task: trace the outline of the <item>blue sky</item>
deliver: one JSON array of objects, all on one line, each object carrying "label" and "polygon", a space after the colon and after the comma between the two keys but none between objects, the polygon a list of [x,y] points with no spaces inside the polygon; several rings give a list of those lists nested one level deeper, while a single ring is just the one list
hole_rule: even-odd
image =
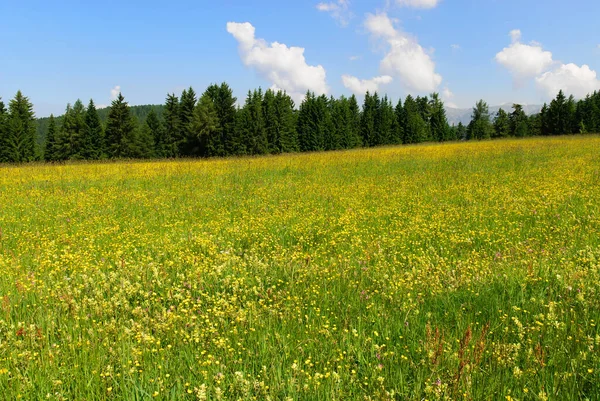
[{"label": "blue sky", "polygon": [[600,2],[591,0],[569,2],[553,0],[394,0],[252,1],[224,0],[220,2],[196,1],[151,1],[57,2],[25,1],[0,1],[0,96],[7,102],[19,88],[33,101],[38,116],[61,114],[67,103],[92,98],[99,105],[110,104],[112,93],[120,89],[131,104],[163,103],[168,92],[178,92],[191,85],[200,93],[209,83],[227,81],[242,101],[247,90],[259,86],[285,89],[298,99],[308,89],[338,96],[369,89],[389,94],[394,100],[409,93],[416,95],[439,91],[447,103],[460,107],[470,107],[481,97],[493,105],[511,102],[534,104],[545,102],[559,87],[579,97],[600,87],[600,29],[598,25]]}]

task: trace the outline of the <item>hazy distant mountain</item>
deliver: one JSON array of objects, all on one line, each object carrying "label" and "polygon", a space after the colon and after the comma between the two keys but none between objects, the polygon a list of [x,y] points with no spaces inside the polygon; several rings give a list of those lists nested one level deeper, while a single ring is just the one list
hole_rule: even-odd
[{"label": "hazy distant mountain", "polygon": [[[466,125],[471,121],[472,108],[456,108],[446,107],[446,112],[449,124],[457,124],[461,122]],[[506,105],[494,106],[489,107],[490,114],[493,118],[501,107],[503,109],[508,113],[512,113],[512,104],[504,104]],[[541,105],[523,105],[523,108],[526,114],[529,115],[536,114],[540,112],[542,107]]]}]

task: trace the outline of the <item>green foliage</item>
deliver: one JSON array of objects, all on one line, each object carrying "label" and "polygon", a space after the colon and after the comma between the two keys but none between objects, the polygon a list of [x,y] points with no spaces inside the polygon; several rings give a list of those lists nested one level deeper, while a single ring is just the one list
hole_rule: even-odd
[{"label": "green foliage", "polygon": [[511,135],[511,127],[510,123],[509,116],[504,109],[500,108],[497,113],[493,123],[494,127],[494,132],[492,137],[497,138],[502,138],[507,137]]},{"label": "green foliage", "polygon": [[177,157],[179,144],[177,141],[180,135],[180,125],[181,127],[179,108],[179,99],[173,94],[169,94],[167,97],[164,110],[164,115],[162,136],[158,137],[156,140],[156,153],[158,157],[165,158]]},{"label": "green foliage", "polygon": [[54,117],[52,114],[49,118],[48,132],[46,138],[44,155],[44,159],[48,161],[55,161],[59,160],[59,156],[57,154],[57,145],[56,147],[57,133],[56,122]]},{"label": "green foliage", "polygon": [[84,159],[95,160],[101,159],[104,155],[104,131],[94,102],[90,99],[85,115],[85,122],[83,142],[83,149],[82,154]]},{"label": "green foliage", "polygon": [[195,92],[191,86],[189,89],[183,91],[180,99],[179,110],[179,130],[175,140],[178,144],[178,154],[186,156],[197,156],[199,147],[198,137],[193,130],[193,118],[197,100]]},{"label": "green foliage", "polygon": [[473,110],[472,119],[467,129],[467,139],[477,139],[475,140],[490,139],[494,130],[490,119],[489,108],[486,102],[482,100],[479,100]]},{"label": "green foliage", "polygon": [[35,122],[33,106],[27,97],[24,96],[21,91],[18,91],[13,100],[9,101],[9,110],[7,115],[2,103],[0,107],[0,136],[0,161],[5,162],[18,162],[16,163],[31,161],[36,159]]},{"label": "green foliage", "polygon": [[444,105],[438,93],[433,93],[429,101],[428,106],[429,123],[432,140],[440,142],[447,141],[451,139],[450,127],[449,126]]},{"label": "green foliage", "polygon": [[204,156],[220,156],[222,153],[221,140],[220,136],[222,131],[221,129],[217,110],[212,97],[208,89],[201,97],[194,110],[192,125],[193,131],[200,148],[195,150],[195,154],[201,154]]},{"label": "green foliage", "polygon": [[406,98],[404,106],[404,119],[405,123],[403,143],[407,144],[420,143],[426,141],[428,136],[428,128],[423,116],[419,103],[409,94]]},{"label": "green foliage", "polygon": [[513,104],[513,111],[509,117],[510,125],[511,132],[512,136],[519,137],[524,137],[529,135],[529,124],[528,119],[523,110],[522,106],[518,104]]},{"label": "green foliage", "polygon": [[128,158],[135,157],[139,154],[137,134],[137,121],[130,113],[129,107],[122,94],[120,93],[117,98],[112,103],[107,122],[105,135],[106,139],[106,153],[109,158]]}]

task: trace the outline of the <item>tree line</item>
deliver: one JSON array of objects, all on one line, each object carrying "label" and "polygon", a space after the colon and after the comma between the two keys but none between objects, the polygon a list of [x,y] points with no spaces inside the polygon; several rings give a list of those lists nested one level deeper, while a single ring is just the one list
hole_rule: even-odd
[{"label": "tree line", "polygon": [[45,124],[43,138],[39,141],[32,103],[19,91],[6,107],[0,98],[0,162],[88,160],[136,158],[212,157],[334,150],[389,145],[512,137],[600,132],[600,91],[578,101],[560,91],[549,105],[545,104],[538,114],[527,116],[521,105],[514,104],[511,112],[501,110],[491,117],[488,105],[481,99],[473,109],[471,122],[466,126],[461,123],[450,126],[443,103],[438,93],[427,96],[408,96],[394,105],[389,97],[367,92],[361,108],[355,96],[335,98],[308,92],[298,108],[286,92],[260,89],[248,92],[243,106],[239,107],[230,87],[224,83],[209,86],[199,97],[191,86],[178,96],[169,93],[163,107],[141,106],[144,112],[133,111],[120,93],[108,109],[98,110],[91,99],[86,107],[80,100],[67,106],[64,115],[58,118],[51,116]]}]

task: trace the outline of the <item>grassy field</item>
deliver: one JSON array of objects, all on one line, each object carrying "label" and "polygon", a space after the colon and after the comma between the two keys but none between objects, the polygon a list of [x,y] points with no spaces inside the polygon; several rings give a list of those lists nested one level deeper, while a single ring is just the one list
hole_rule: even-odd
[{"label": "grassy field", "polygon": [[589,136],[416,146],[244,159],[0,167],[0,399],[111,400],[599,400],[600,394],[600,136]]}]

